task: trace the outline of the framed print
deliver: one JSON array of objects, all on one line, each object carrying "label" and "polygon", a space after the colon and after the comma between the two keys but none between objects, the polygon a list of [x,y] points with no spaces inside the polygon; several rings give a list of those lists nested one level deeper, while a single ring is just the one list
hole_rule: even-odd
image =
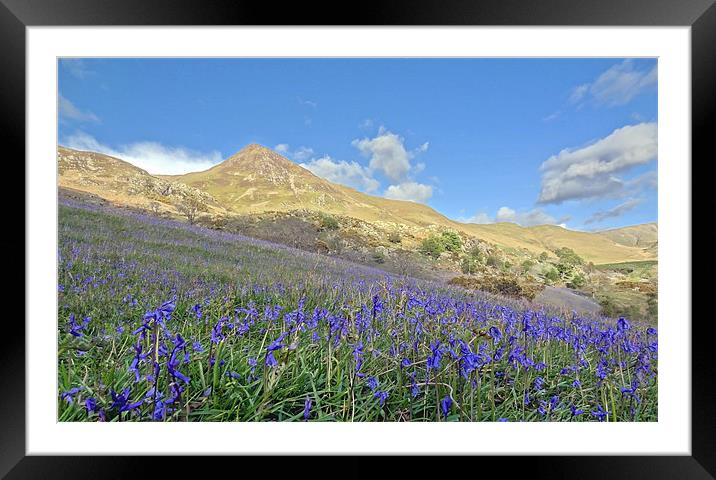
[{"label": "framed print", "polygon": [[711,1],[613,4],[554,2],[545,6],[516,2],[392,4],[358,11],[351,19],[314,17],[293,7],[273,13],[254,3],[117,4],[76,1],[65,3],[3,1],[3,124],[6,140],[25,161],[25,325],[8,321],[3,355],[2,472],[12,479],[54,475],[127,477],[138,467],[132,456],[277,455],[511,455],[515,474],[593,478],[604,476],[712,478],[716,469],[709,322],[692,313],[692,157],[706,155],[708,121],[713,118],[716,10]]}]

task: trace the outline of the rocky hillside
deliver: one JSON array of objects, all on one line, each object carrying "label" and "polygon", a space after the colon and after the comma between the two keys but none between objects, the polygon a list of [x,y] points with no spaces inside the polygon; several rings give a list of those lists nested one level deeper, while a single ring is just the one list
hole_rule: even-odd
[{"label": "rocky hillside", "polygon": [[426,205],[368,195],[347,187],[324,180],[272,150],[253,143],[209,170],[176,176],[154,176],[119,159],[91,152],[81,152],[60,147],[58,153],[60,186],[93,193],[111,201],[151,210],[155,209],[180,214],[178,206],[193,201],[207,217],[253,216],[268,213],[310,212],[338,216],[345,225],[355,218],[357,226],[350,231],[351,237],[372,246],[384,243],[387,235],[396,234],[403,239],[402,247],[413,249],[424,239],[449,229],[463,236],[481,240],[518,256],[535,256],[564,247],[572,249],[587,261],[597,264],[656,259],[656,248],[646,244],[646,232],[633,241],[644,226],[631,227],[634,231],[591,233],[574,231],[555,226],[522,227],[511,223],[481,225],[460,223],[447,218]]},{"label": "rocky hillside", "polygon": [[619,244],[633,247],[650,248],[656,245],[658,241],[658,227],[657,223],[648,223],[645,224],[630,226],[614,229],[605,230],[598,233],[601,235]]},{"label": "rocky hillside", "polygon": [[145,171],[122,160],[102,154],[75,150],[63,147],[58,147],[57,159],[58,163],[58,187],[95,194],[109,201],[122,205],[136,207],[159,212],[170,212],[178,214],[182,205],[192,203],[198,210],[212,214],[220,214],[226,211],[213,196],[206,192],[175,181],[155,177]]}]

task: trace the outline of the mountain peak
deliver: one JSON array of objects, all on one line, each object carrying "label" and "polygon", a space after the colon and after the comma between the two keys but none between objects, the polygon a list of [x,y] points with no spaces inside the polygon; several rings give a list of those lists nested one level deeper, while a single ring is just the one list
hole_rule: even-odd
[{"label": "mountain peak", "polygon": [[261,152],[265,152],[276,153],[271,149],[263,145],[256,143],[250,143],[238,152],[237,153]]},{"label": "mountain peak", "polygon": [[255,143],[251,143],[237,152],[226,160],[222,165],[235,167],[240,166],[245,166],[255,168],[262,166],[270,166],[276,168],[288,169],[301,168],[293,162],[268,147]]}]

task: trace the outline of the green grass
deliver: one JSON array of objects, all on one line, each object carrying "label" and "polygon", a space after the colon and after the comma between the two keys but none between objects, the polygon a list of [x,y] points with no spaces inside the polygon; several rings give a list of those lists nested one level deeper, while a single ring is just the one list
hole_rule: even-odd
[{"label": "green grass", "polygon": [[[446,287],[440,284],[387,276],[383,271],[232,235],[129,214],[114,214],[61,203],[59,211],[58,395],[75,387],[83,389],[69,402],[58,400],[59,421],[96,421],[99,416],[84,409],[85,399],[94,398],[108,421],[150,420],[157,404],[153,388],[167,399],[174,396],[176,386],[183,388],[162,421],[302,421],[306,398],[311,400],[310,421],[495,421],[501,418],[528,421],[583,421],[596,419],[589,413],[601,405],[609,410],[606,421],[655,420],[657,411],[656,355],[643,331],[634,326],[622,334],[636,349],[628,352],[617,343],[602,344],[602,333],[616,332],[613,319],[562,318],[547,310],[526,312],[521,303]],[[172,298],[175,309],[164,323],[148,321],[149,333],[144,338],[132,333],[144,323],[143,316]],[[639,404],[620,392],[638,376],[642,353],[648,358],[648,372],[638,386]],[[141,402],[137,408],[123,413],[112,407],[112,391],[119,392],[129,387],[130,402]],[[180,344],[177,333],[188,343],[176,353],[176,370],[191,379],[187,385],[168,369],[173,350]],[[548,330],[563,331],[566,338],[583,338],[589,341],[579,352]],[[78,337],[70,334],[69,315],[74,315],[77,323],[90,318]],[[150,355],[138,361],[138,381],[131,367],[137,346]],[[439,367],[427,369],[438,341],[441,358]],[[601,360],[609,365],[604,379],[599,382],[594,371]],[[521,327],[526,314],[535,327],[528,336]],[[158,348],[159,377],[153,377],[153,352]],[[466,372],[466,347],[477,367]],[[266,348],[284,333],[280,348],[270,352]],[[444,416],[441,403],[447,396],[454,402]],[[222,338],[212,343],[212,330],[220,329]],[[388,392],[387,400],[382,405],[375,392]],[[587,413],[572,418],[570,406]],[[542,389],[534,389],[537,376],[545,381]],[[367,380],[373,376],[379,385],[373,390]],[[554,408],[548,407],[551,398],[558,398]]]}]

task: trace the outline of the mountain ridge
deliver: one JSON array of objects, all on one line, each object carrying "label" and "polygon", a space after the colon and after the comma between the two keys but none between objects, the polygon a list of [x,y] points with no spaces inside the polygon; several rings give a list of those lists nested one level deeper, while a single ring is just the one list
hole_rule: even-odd
[{"label": "mountain ridge", "polygon": [[[206,212],[225,215],[257,214],[270,211],[283,212],[306,210],[354,218],[377,225],[386,230],[406,228],[420,237],[445,229],[455,230],[506,248],[526,250],[536,254],[562,247],[572,248],[588,261],[604,263],[655,259],[655,252],[636,243],[628,244],[642,225],[629,226],[633,231],[621,232],[580,232],[550,225],[523,227],[514,223],[472,224],[454,221],[426,205],[408,201],[388,199],[363,193],[349,187],[329,182],[267,147],[253,143],[235,153],[222,162],[206,170],[179,175],[153,175],[120,159],[95,152],[84,152],[58,146],[59,185],[90,192],[118,202],[126,201],[143,207],[155,201],[170,211],[176,203],[192,198],[200,202]],[[120,171],[116,182],[97,170]],[[122,181],[133,183],[132,189],[122,188]],[[168,190],[173,194],[165,198],[161,193]]]}]

